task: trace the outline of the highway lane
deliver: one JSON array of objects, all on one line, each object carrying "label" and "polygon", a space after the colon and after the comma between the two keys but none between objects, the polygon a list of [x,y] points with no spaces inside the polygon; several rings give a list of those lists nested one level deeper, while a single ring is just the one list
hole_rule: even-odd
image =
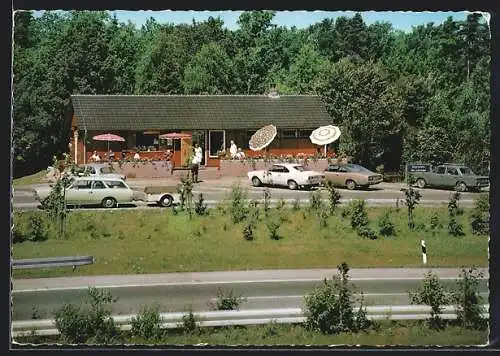
[{"label": "highway lane", "polygon": [[[404,193],[400,190],[401,184],[394,184],[384,183],[383,187],[378,187],[365,190],[359,190],[351,191],[344,189],[338,189],[342,196],[342,201],[345,202],[351,199],[366,199],[368,205],[389,206],[395,206],[398,199],[401,207],[404,197]],[[207,183],[200,183],[193,191],[195,198],[202,192],[209,207],[216,205],[218,202],[228,198],[232,187],[225,185],[218,185]],[[422,190],[421,206],[433,206],[446,205],[453,191],[430,189]],[[19,188],[13,192],[13,207],[17,210],[36,210],[38,205],[32,192],[28,190]],[[281,188],[270,188],[271,197],[274,202],[281,199],[285,200],[290,204],[296,199],[300,200],[301,204],[306,204],[311,193],[310,191],[293,191]],[[248,199],[263,199],[264,189],[248,186],[246,186]],[[463,207],[472,206],[477,193],[463,193],[460,203]],[[137,204],[129,205],[127,207],[136,208],[154,207],[154,205],[138,202]],[[327,199],[329,193],[324,189],[320,189],[321,194],[324,199]],[[134,188],[144,188],[139,185]]]},{"label": "highway lane", "polygon": [[[303,306],[303,297],[321,283],[323,278],[333,276],[334,270],[299,270],[295,273],[291,270],[267,271],[213,272],[203,273],[175,273],[151,275],[85,277],[15,280],[13,296],[13,320],[29,320],[32,316],[34,306],[40,318],[52,318],[53,312],[66,303],[79,303],[85,296],[89,285],[110,289],[113,296],[119,299],[112,307],[112,313],[117,314],[129,314],[138,312],[142,306],[157,304],[162,312],[183,311],[190,306],[196,311],[208,310],[210,302],[215,302],[218,288],[231,291],[236,295],[240,295],[246,298],[240,307],[241,310],[275,308],[299,308]],[[355,269],[351,271],[352,282],[358,292],[364,292],[365,305],[409,305],[408,291],[418,287],[426,270],[422,269]],[[459,269],[434,269],[447,287],[454,285]],[[486,304],[488,300],[488,290],[487,279],[483,279],[480,288]]]}]

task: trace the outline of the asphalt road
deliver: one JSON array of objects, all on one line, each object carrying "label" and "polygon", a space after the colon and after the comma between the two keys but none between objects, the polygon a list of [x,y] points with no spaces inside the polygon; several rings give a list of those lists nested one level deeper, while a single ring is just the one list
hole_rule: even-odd
[{"label": "asphalt road", "polygon": [[[368,205],[395,206],[397,199],[404,200],[404,194],[401,190],[402,184],[382,183],[370,189],[350,191],[346,189],[339,189],[344,202],[353,199],[366,199]],[[218,202],[228,198],[231,190],[231,184],[214,184],[210,182],[204,182],[196,185],[193,192],[195,197],[202,192],[208,206],[213,206]],[[13,193],[13,207],[17,210],[36,210],[39,204],[35,199],[33,194],[28,187],[17,187]],[[450,198],[450,196],[453,192],[448,190],[424,189],[422,191],[421,206],[427,206],[446,205]],[[300,190],[294,191],[284,188],[270,188],[272,200],[276,201],[282,199],[291,202],[296,199],[300,199],[302,203],[306,203],[311,193],[310,191],[306,191]],[[247,189],[248,195],[248,199],[263,199],[264,188],[248,186],[242,185]],[[462,194],[460,204],[463,206],[472,206],[477,193],[471,193],[467,192]],[[155,205],[140,202],[125,206],[129,208],[143,208],[156,207]],[[323,198],[327,199],[327,190],[320,189]],[[145,187],[138,184],[130,183],[133,188],[141,188]]]},{"label": "asphalt road", "polygon": [[[303,306],[303,297],[321,283],[324,278],[329,278],[337,271],[322,269],[314,270],[284,270],[178,273],[146,275],[52,278],[13,280],[13,320],[28,320],[32,318],[34,308],[39,318],[52,318],[54,312],[65,303],[78,303],[85,297],[88,286],[110,289],[113,296],[119,299],[112,307],[113,314],[130,314],[138,312],[142,306],[158,304],[162,312],[184,311],[190,306],[195,311],[209,310],[209,302],[215,302],[218,288],[230,291],[247,299],[240,305],[240,310],[276,308],[299,308]],[[359,292],[363,292],[366,305],[409,305],[408,291],[417,288],[427,270],[423,269],[402,269],[374,268],[372,269],[353,269],[350,273],[352,282]],[[453,285],[460,271],[459,269],[433,269],[447,287]],[[488,303],[487,269],[482,269],[486,279],[481,281],[480,290],[486,304]]]}]

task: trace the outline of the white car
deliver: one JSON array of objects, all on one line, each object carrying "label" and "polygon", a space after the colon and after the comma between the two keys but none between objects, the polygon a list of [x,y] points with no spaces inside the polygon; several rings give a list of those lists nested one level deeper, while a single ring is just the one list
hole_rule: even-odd
[{"label": "white car", "polygon": [[322,172],[313,171],[302,165],[298,164],[282,163],[284,164],[274,164],[267,170],[257,170],[248,172],[247,175],[253,186],[257,187],[261,185],[265,185],[288,186],[289,189],[294,190],[301,188],[309,188],[322,185],[326,176]]},{"label": "white car", "polygon": [[82,176],[86,175],[98,177],[102,177],[119,179],[126,180],[126,175],[118,173],[114,173],[113,167],[108,164],[98,163],[91,163],[89,164],[80,165],[78,171],[78,176]]},{"label": "white car", "polygon": [[[162,207],[170,207],[175,202],[180,200],[179,194],[175,192],[175,187],[147,187],[142,191],[130,188],[123,180],[119,179],[106,177],[84,176],[84,177],[75,177],[65,191],[65,196],[67,205],[99,205],[105,208],[112,208],[117,207],[121,204],[128,204],[140,201],[151,203],[155,203]],[[34,188],[35,199],[41,202],[49,195],[53,188],[45,186],[44,187]]]}]

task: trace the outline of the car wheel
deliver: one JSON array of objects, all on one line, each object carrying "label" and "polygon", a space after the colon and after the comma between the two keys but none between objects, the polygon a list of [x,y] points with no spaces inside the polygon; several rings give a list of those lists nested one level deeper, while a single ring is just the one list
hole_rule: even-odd
[{"label": "car wheel", "polygon": [[463,182],[458,182],[456,185],[456,191],[461,192],[465,192],[467,189],[467,187],[465,183]]},{"label": "car wheel", "polygon": [[298,187],[297,183],[293,180],[289,180],[288,182],[288,186],[290,190],[296,190]]},{"label": "car wheel", "polygon": [[416,183],[417,187],[421,189],[425,188],[426,184],[426,181],[424,179],[420,178],[416,181]]},{"label": "car wheel", "polygon": [[162,197],[159,202],[159,205],[163,207],[170,207],[173,203],[173,199],[170,195],[166,195]]},{"label": "car wheel", "polygon": [[356,189],[356,185],[357,186],[355,181],[351,180],[347,180],[345,184],[346,184],[347,189],[352,190]]},{"label": "car wheel", "polygon": [[101,204],[103,208],[112,208],[116,207],[117,203],[116,199],[109,197],[103,199]]},{"label": "car wheel", "polygon": [[262,184],[261,180],[257,177],[253,177],[252,179],[252,183],[254,187],[258,187]]}]

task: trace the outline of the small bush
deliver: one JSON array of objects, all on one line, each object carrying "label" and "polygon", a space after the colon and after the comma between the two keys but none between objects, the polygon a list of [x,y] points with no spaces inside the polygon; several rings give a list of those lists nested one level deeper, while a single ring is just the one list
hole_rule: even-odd
[{"label": "small bush", "polygon": [[311,293],[305,296],[304,300],[306,320],[305,324],[306,328],[326,334],[337,334],[343,332],[355,332],[365,330],[372,325],[366,317],[366,311],[363,306],[363,299],[360,300],[360,306],[357,313],[354,309],[353,287],[349,286],[349,267],[345,262],[338,266],[338,271],[337,275],[333,277],[331,281],[325,279],[320,287],[318,287]]},{"label": "small bush", "polygon": [[366,211],[366,205],[364,200],[355,200],[350,203],[350,210],[349,214],[351,218],[351,227],[357,230],[368,225],[368,215]]},{"label": "small bush", "polygon": [[279,240],[280,238],[278,231],[280,227],[280,222],[277,220],[273,219],[269,219],[266,224],[268,229],[269,235],[269,237],[273,240]]},{"label": "small bush", "polygon": [[270,189],[266,187],[264,190],[263,194],[264,196],[264,214],[267,218],[269,212],[271,200],[271,193]]},{"label": "small bush", "polygon": [[380,234],[383,236],[394,236],[395,234],[395,226],[390,217],[392,211],[388,210],[380,217],[378,222],[379,230]]},{"label": "small bush", "polygon": [[459,202],[461,198],[461,193],[457,192],[454,192],[451,196],[448,204],[448,208],[450,217],[454,217],[463,214],[463,209],[460,208],[459,203]]},{"label": "small bush", "polygon": [[296,211],[300,210],[300,200],[301,199],[297,198],[292,202],[292,210]]},{"label": "small bush", "polygon": [[323,229],[327,227],[328,225],[328,221],[329,213],[327,210],[323,209],[319,211],[318,212],[318,219],[320,228]]},{"label": "small bush", "polygon": [[439,216],[435,211],[431,217],[430,224],[430,229],[432,230],[436,230],[442,227],[441,223],[440,222]]},{"label": "small bush", "polygon": [[191,309],[190,309],[187,314],[183,315],[182,317],[182,321],[181,328],[184,333],[188,333],[188,334],[192,333],[197,330],[196,318]]},{"label": "small bush", "polygon": [[138,337],[145,339],[152,339],[156,340],[160,339],[163,335],[162,324],[162,319],[159,312],[159,306],[153,307],[147,307],[143,308],[137,316],[131,319],[131,323],[132,327],[131,332],[133,336]]},{"label": "small bush", "polygon": [[28,229],[27,234],[27,239],[33,242],[47,241],[49,235],[48,233],[47,225],[44,219],[38,215],[33,215],[29,217]]},{"label": "small bush", "polygon": [[412,187],[413,181],[410,177],[407,183],[408,187],[403,189],[405,196],[405,203],[407,207],[408,226],[410,230],[413,230],[415,226],[413,217],[414,211],[416,207],[419,203],[421,197],[421,193],[417,190]]},{"label": "small bush", "polygon": [[286,203],[284,199],[282,197],[278,202],[276,208],[278,210],[282,210],[286,207]]},{"label": "small bush", "polygon": [[436,329],[441,329],[444,325],[443,321],[440,316],[443,310],[443,305],[449,302],[449,296],[440,282],[438,276],[429,271],[425,276],[425,277],[420,288],[415,291],[410,291],[409,296],[411,304],[424,304],[431,307],[431,317],[428,321],[431,328]]},{"label": "small bush", "polygon": [[248,210],[245,204],[246,196],[246,192],[241,188],[240,184],[237,184],[232,187],[230,194],[230,199],[231,203],[230,208],[230,214],[233,224],[239,223],[245,219],[247,215]]},{"label": "small bush", "polygon": [[471,214],[471,226],[473,234],[478,235],[489,235],[490,211],[490,207],[489,196],[486,194],[481,194],[475,201],[474,208]]},{"label": "small bush", "polygon": [[218,287],[217,292],[217,299],[215,303],[211,305],[211,309],[216,310],[238,310],[241,303],[243,303],[246,299],[240,295],[234,295],[232,289],[226,290]]},{"label": "small bush", "polygon": [[17,243],[21,243],[27,240],[26,239],[26,238],[21,230],[16,225],[12,230],[12,242],[13,244]]},{"label": "small bush", "polygon": [[483,278],[483,274],[474,267],[468,270],[462,268],[456,287],[452,293],[452,300],[456,306],[457,314],[457,322],[464,327],[470,329],[477,329],[482,330],[486,328],[487,324],[487,320],[481,315],[486,312],[483,307],[483,299],[478,292],[480,280]]},{"label": "small bush", "polygon": [[204,202],[203,192],[198,195],[198,199],[195,203],[195,213],[200,216],[202,216],[207,215],[208,211],[207,206]]},{"label": "small bush", "polygon": [[378,237],[376,233],[370,228],[366,226],[363,226],[356,229],[358,236],[371,239],[372,240],[376,240]]},{"label": "small bush", "polygon": [[321,194],[320,191],[315,191],[310,194],[309,201],[309,211],[312,212],[317,212],[321,210],[324,206],[323,207],[323,202],[321,198]]},{"label": "small bush", "polygon": [[450,235],[455,236],[464,236],[465,234],[463,230],[463,226],[458,222],[457,221],[455,217],[452,217],[448,225],[448,231]]},{"label": "small bush", "polygon": [[71,344],[80,344],[86,342],[90,335],[90,331],[87,324],[87,316],[80,308],[71,304],[66,304],[55,313],[55,325],[61,336],[64,341]]},{"label": "small bush", "polygon": [[333,214],[336,209],[336,208],[340,203],[341,195],[334,187],[333,182],[332,182],[328,180],[326,184],[326,187],[328,191],[329,209],[329,211],[330,215],[334,215]]},{"label": "small bush", "polygon": [[253,224],[249,223],[247,223],[244,225],[243,232],[243,238],[248,241],[250,241],[254,240],[254,231]]}]

